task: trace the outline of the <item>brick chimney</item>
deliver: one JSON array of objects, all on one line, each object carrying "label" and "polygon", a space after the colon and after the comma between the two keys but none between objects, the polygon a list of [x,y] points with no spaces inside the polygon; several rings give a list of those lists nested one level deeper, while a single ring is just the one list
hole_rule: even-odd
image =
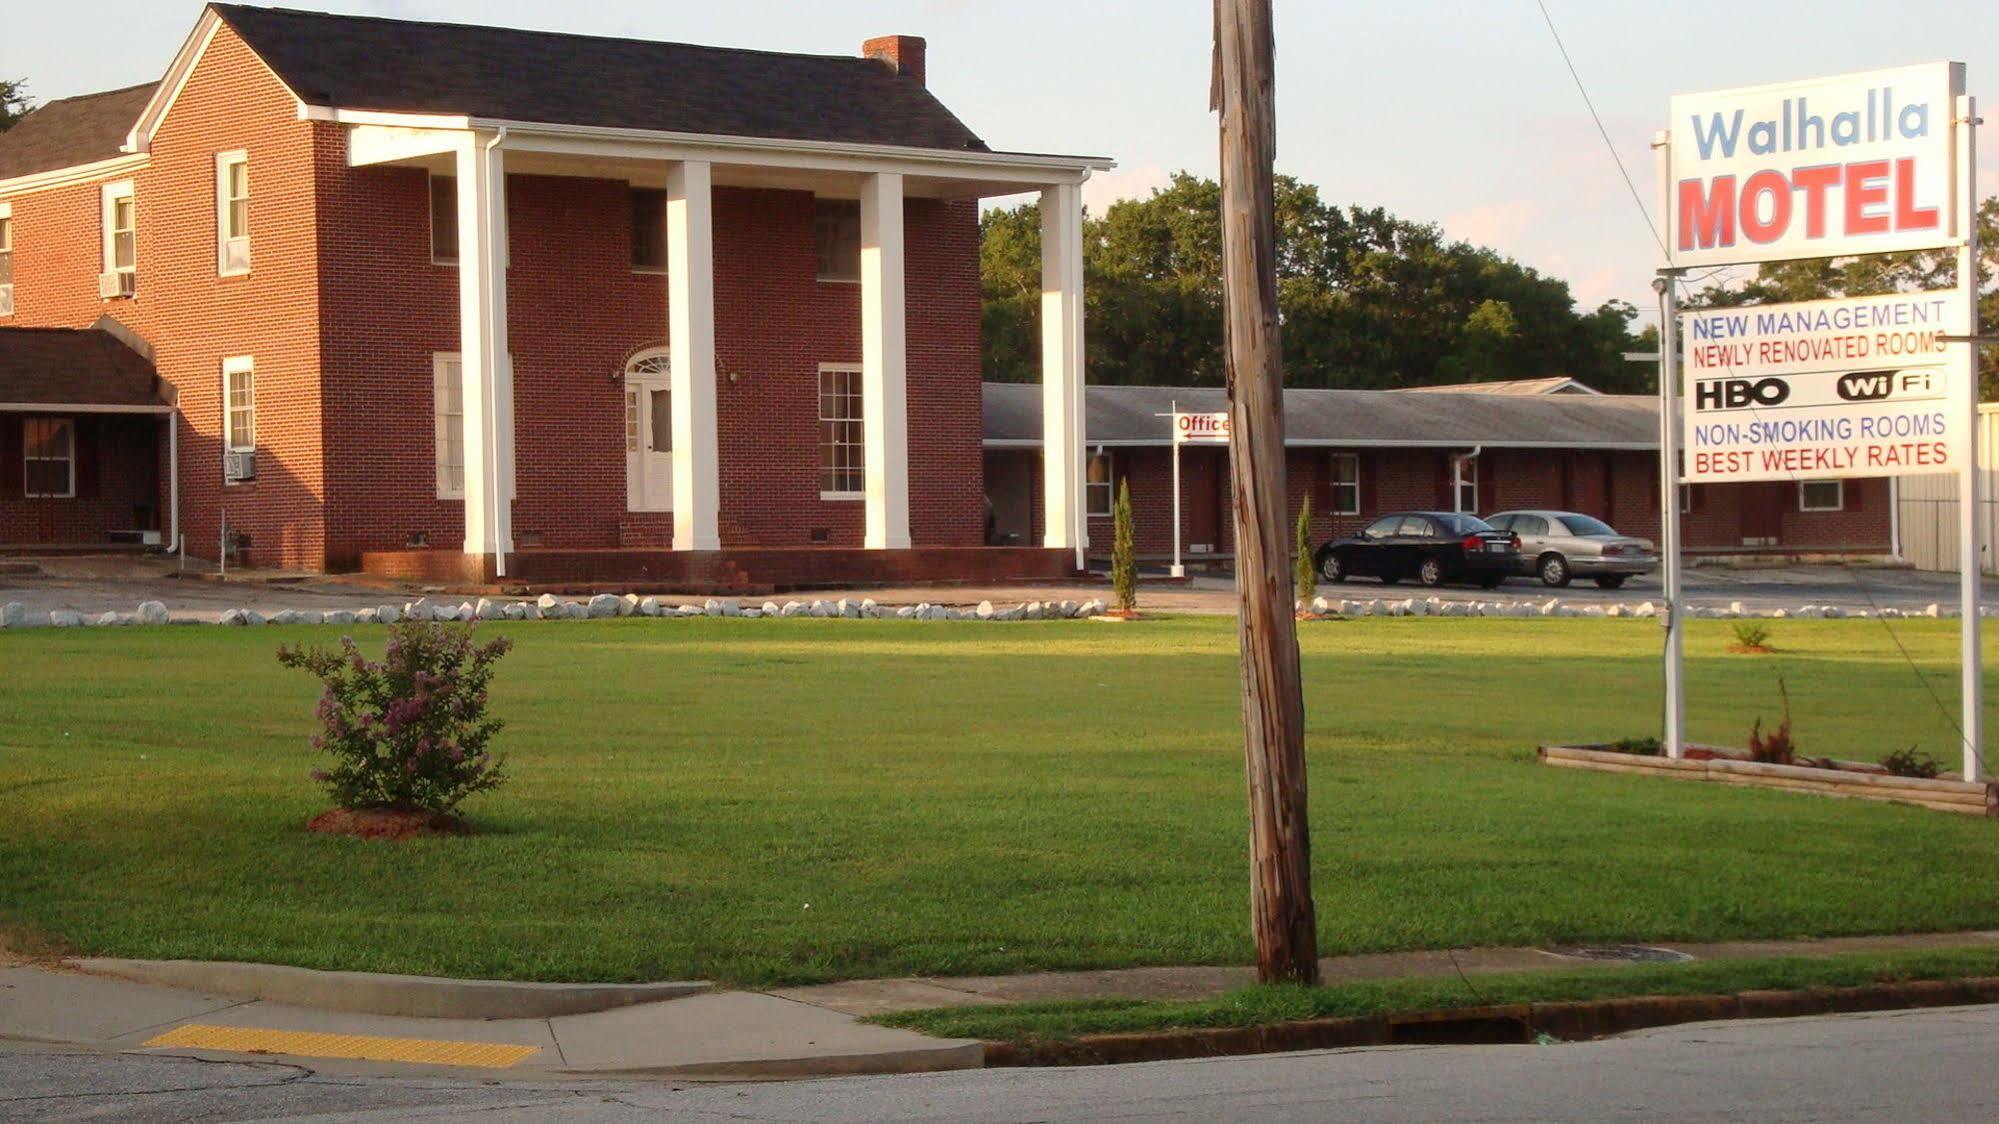
[{"label": "brick chimney", "polygon": [[861,52],[864,57],[882,60],[896,73],[912,79],[921,85],[925,83],[925,40],[921,37],[901,35],[890,35],[868,39],[863,43]]}]

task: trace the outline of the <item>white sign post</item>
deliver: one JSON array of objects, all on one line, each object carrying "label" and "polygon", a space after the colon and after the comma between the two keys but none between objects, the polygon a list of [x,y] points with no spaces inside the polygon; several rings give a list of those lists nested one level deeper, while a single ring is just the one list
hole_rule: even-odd
[{"label": "white sign post", "polygon": [[1173,560],[1169,573],[1174,578],[1185,577],[1185,570],[1182,560],[1182,532],[1180,466],[1180,447],[1186,443],[1227,445],[1230,440],[1231,426],[1229,413],[1179,413],[1176,401],[1170,414],[1173,430],[1172,464],[1173,521]]},{"label": "white sign post", "polygon": [[[1944,340],[1977,332],[1975,114],[1961,63],[1936,63],[1832,78],[1673,97],[1670,130],[1659,135],[1662,203],[1666,214],[1667,263],[1661,270],[1661,492],[1667,639],[1665,741],[1670,758],[1684,755],[1679,520],[1679,483],[1836,479],[1950,472],[1960,478],[1964,776],[1983,775],[1980,682],[1976,347]],[[1677,284],[1687,268],[1945,248],[1959,252],[1958,289],[1824,301],[1677,312]]]}]

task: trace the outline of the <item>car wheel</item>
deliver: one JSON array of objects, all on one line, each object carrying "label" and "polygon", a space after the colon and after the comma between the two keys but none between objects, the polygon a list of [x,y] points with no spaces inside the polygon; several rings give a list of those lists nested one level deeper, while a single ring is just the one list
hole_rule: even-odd
[{"label": "car wheel", "polygon": [[1432,587],[1440,586],[1444,580],[1444,569],[1440,560],[1434,557],[1424,559],[1419,569],[1418,576],[1419,581],[1425,586]]},{"label": "car wheel", "polygon": [[1608,590],[1620,589],[1626,582],[1628,575],[1617,574],[1599,576],[1594,579],[1596,584],[1601,588]]},{"label": "car wheel", "polygon": [[1558,553],[1549,553],[1540,558],[1537,567],[1537,572],[1543,584],[1549,587],[1566,587],[1572,581],[1572,575],[1566,559]]},{"label": "car wheel", "polygon": [[1324,551],[1319,558],[1318,571],[1324,580],[1333,583],[1342,583],[1346,581],[1347,575],[1341,558],[1335,551]]}]

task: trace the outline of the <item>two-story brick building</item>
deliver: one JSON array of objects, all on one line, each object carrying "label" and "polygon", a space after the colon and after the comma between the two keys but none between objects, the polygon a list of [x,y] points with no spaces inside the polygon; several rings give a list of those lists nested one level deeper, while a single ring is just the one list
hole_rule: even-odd
[{"label": "two-story brick building", "polygon": [[[208,6],[160,82],[44,105],[0,137],[0,369],[45,364],[38,397],[0,406],[0,539],[94,540],[139,524],[200,558],[243,543],[258,564],[426,575],[791,580],[802,574],[1015,576],[1071,569],[1082,540],[1081,183],[1108,160],[993,151],[927,90],[921,38],[869,39],[858,56],[812,56],[216,5]],[[982,471],[977,200],[1038,191],[1044,226],[1045,497],[1039,550],[988,551]],[[157,394],[135,403],[132,381],[50,358],[52,327],[81,355],[109,355],[93,335],[115,335],[157,380]],[[157,495],[103,500],[113,446],[121,463],[153,462]],[[76,492],[87,476],[100,497],[87,512]],[[96,414],[144,415],[113,426]]]}]

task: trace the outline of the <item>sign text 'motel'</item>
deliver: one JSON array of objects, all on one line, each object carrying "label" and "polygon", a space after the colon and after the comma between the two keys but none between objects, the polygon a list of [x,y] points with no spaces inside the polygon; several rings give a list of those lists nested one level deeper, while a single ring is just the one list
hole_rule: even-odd
[{"label": "sign text 'motel'", "polygon": [[1954,105],[1965,84],[1962,63],[1935,63],[1828,79],[1678,96],[1671,100],[1669,234],[1673,263],[1680,267],[1771,261],[1942,247],[1953,243],[1960,218],[1954,210],[1952,125]]}]

